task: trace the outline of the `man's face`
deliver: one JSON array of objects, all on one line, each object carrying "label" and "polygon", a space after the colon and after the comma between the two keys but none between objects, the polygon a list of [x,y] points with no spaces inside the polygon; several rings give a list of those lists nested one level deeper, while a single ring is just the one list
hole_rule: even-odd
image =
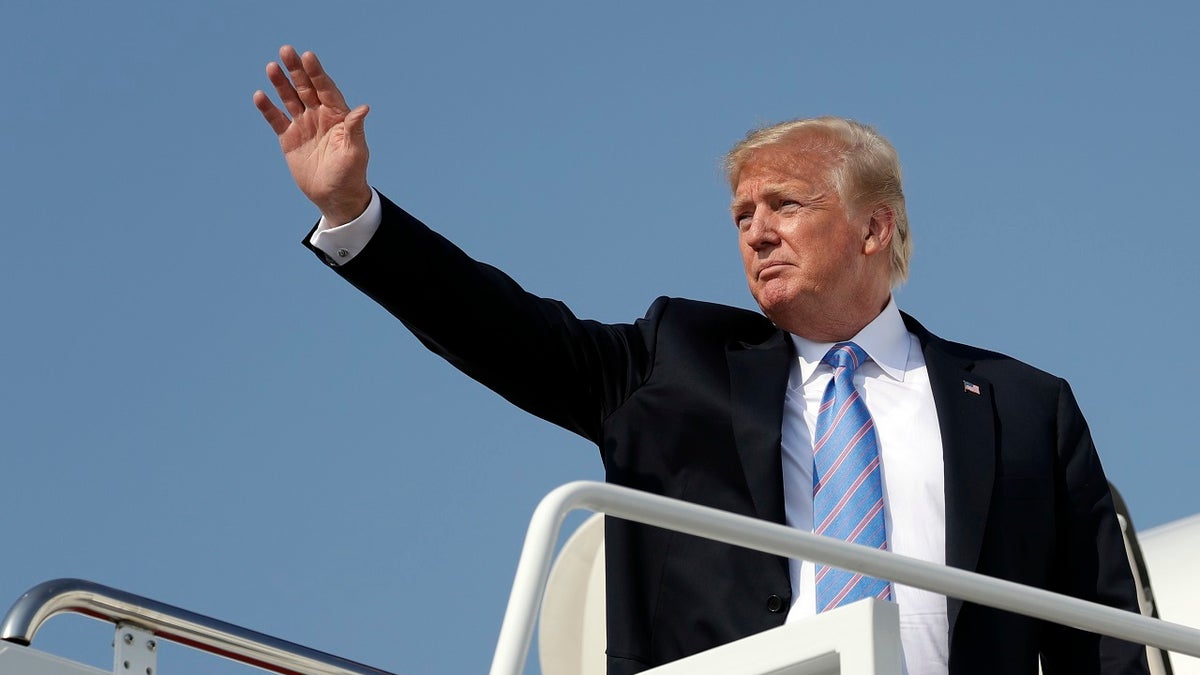
[{"label": "man's face", "polygon": [[783,328],[798,333],[795,327],[839,320],[838,313],[852,313],[863,300],[877,293],[878,275],[863,251],[870,232],[870,214],[854,214],[842,200],[833,182],[833,160],[823,151],[812,149],[801,138],[754,151],[739,173],[732,206],[733,219],[738,229],[739,246],[750,291],[766,315]]}]

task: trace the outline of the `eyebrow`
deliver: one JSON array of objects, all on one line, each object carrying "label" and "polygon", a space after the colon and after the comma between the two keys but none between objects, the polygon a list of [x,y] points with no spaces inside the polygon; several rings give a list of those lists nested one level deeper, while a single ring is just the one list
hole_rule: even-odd
[{"label": "eyebrow", "polygon": [[[765,185],[759,190],[760,194],[768,196],[777,196],[783,188],[782,184],[774,183],[770,183]],[[740,199],[735,196],[731,203],[730,210],[736,213],[755,201],[753,198],[742,198]]]},{"label": "eyebrow", "polygon": [[[766,197],[777,197],[787,194],[794,194],[799,193],[802,197],[812,201],[821,198],[826,192],[818,186],[810,186],[803,189],[783,183],[769,183],[762,186],[759,191],[760,195]],[[731,213],[736,214],[755,201],[751,198],[745,198],[739,199],[735,197],[731,202],[730,209]]]}]

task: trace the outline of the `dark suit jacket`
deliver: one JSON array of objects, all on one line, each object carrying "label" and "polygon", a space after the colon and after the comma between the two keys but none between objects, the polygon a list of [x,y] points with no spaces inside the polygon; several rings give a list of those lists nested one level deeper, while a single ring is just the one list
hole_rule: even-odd
[{"label": "dark suit jacket", "polygon": [[[780,438],[784,395],[792,351],[787,336],[759,313],[696,301],[661,298],[634,324],[608,325],[576,318],[563,303],[530,295],[500,271],[476,261],[385,199],[382,225],[368,246],[338,272],[402,321],[426,346],[521,408],[586,437],[599,445],[609,482],[781,523],[784,519]],[[921,340],[936,403],[945,457],[947,564],[1134,610],[1136,598],[1109,490],[1085,423],[1066,382],[1005,356],[939,339],[906,315],[907,327]],[[792,595],[786,559],[611,518],[606,526],[609,674],[633,673],[782,624]],[[1145,668],[1143,648],[949,599],[950,673],[1033,673],[1041,651],[1047,672],[1133,672]],[[965,390],[964,380],[979,386],[978,394]]]}]

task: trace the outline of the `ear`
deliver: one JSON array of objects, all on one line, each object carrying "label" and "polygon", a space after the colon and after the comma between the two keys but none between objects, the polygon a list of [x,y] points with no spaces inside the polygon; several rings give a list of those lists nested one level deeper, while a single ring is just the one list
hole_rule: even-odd
[{"label": "ear", "polygon": [[881,252],[886,252],[890,246],[890,242],[895,232],[895,213],[892,207],[887,205],[879,205],[873,211],[868,221],[864,245],[864,253],[869,256]]}]

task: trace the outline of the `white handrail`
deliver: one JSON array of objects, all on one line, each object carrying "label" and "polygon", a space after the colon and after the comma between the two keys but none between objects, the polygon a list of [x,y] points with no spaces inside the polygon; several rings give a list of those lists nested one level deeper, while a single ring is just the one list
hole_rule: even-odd
[{"label": "white handrail", "polygon": [[530,521],[490,671],[491,675],[519,675],[523,669],[563,518],[572,510],[584,509],[791,558],[799,558],[858,572],[972,602],[1142,644],[1200,657],[1200,630],[1195,629],[1012,582],[852,544],[773,523],[618,486],[580,480],[557,488],[541,500]]}]

